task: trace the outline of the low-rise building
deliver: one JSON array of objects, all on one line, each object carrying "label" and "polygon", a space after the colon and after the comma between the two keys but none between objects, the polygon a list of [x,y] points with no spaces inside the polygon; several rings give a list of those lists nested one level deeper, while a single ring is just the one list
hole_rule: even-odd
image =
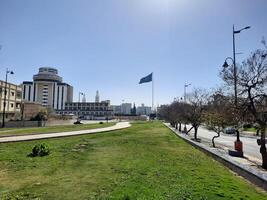
[{"label": "low-rise building", "polygon": [[[0,80],[0,116],[2,121],[4,106],[4,101],[5,103],[5,116],[6,120],[15,120],[20,119],[21,115],[20,114],[21,110],[22,94],[22,90],[20,86],[12,83],[9,83],[5,84],[5,81]],[[6,88],[6,100],[5,97],[5,86]]]},{"label": "low-rise building", "polygon": [[42,104],[35,102],[23,102],[21,108],[22,119],[25,120],[30,120],[36,116],[39,112],[46,110],[46,108],[42,106]]},{"label": "low-rise building", "polygon": [[94,120],[106,119],[108,117],[110,120],[113,116],[113,110],[111,106],[110,105],[110,101],[103,101],[99,102],[76,102],[68,103],[70,102],[65,103],[65,110],[57,112],[60,114],[65,115],[75,115],[81,117],[79,118]]}]

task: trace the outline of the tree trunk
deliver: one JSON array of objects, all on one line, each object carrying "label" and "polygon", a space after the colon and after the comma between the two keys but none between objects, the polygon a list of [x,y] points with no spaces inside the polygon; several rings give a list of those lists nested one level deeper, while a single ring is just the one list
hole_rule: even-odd
[{"label": "tree trunk", "polygon": [[186,132],[184,133],[188,134],[189,134],[189,133],[194,127],[193,126]]},{"label": "tree trunk", "polygon": [[212,142],[214,149],[216,147],[215,144],[214,140],[216,140],[214,139],[220,137],[220,132],[216,132],[217,134],[217,136],[215,136],[212,138]]},{"label": "tree trunk", "polygon": [[265,132],[266,128],[264,124],[261,128],[261,137],[260,152],[262,156],[262,167],[265,169],[267,169],[267,152],[265,142]]},{"label": "tree trunk", "polygon": [[236,129],[236,133],[237,139],[236,141],[240,141],[240,133],[238,129]]},{"label": "tree trunk", "polygon": [[187,128],[185,123],[184,128],[184,133],[187,133]]},{"label": "tree trunk", "polygon": [[257,129],[256,132],[256,136],[259,136],[260,130],[261,129]]},{"label": "tree trunk", "polygon": [[198,127],[196,126],[194,126],[194,139],[197,140],[197,135]]},{"label": "tree trunk", "polygon": [[179,123],[179,132],[181,132],[181,123]]},{"label": "tree trunk", "polygon": [[175,123],[175,128],[177,131],[178,127],[178,123]]}]

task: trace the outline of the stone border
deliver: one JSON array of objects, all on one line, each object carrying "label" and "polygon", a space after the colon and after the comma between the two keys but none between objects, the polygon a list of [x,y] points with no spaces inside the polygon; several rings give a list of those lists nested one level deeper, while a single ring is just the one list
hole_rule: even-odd
[{"label": "stone border", "polygon": [[176,129],[165,123],[163,124],[170,129],[174,134],[201,151],[210,156],[217,161],[221,163],[225,166],[239,175],[250,181],[250,182],[267,191],[267,174],[263,174],[258,170],[250,166],[242,164],[234,160],[228,155],[224,153],[220,153],[216,148],[212,148],[200,143],[199,143],[187,138],[185,135],[178,133],[175,131]]}]

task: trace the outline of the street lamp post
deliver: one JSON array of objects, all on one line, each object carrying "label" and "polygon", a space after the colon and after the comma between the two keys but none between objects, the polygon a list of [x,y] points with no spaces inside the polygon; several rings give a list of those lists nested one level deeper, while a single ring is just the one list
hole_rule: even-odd
[{"label": "street lamp post", "polygon": [[235,76],[234,80],[235,90],[234,88],[235,94],[235,106],[237,106],[237,77],[236,62],[236,54],[235,50],[236,52],[235,45],[235,34],[237,34],[246,29],[249,29],[250,27],[251,26],[247,26],[239,30],[235,30],[234,24],[233,26],[233,58],[234,74],[234,78]]},{"label": "street lamp post", "polygon": [[[184,103],[186,103],[186,88],[190,86],[191,84],[192,83],[186,84],[185,82],[184,87]],[[185,121],[184,128],[184,133],[188,132],[187,131],[186,123]]]},{"label": "street lamp post", "polygon": [[106,121],[108,124],[109,116],[109,108],[107,106],[106,113]]},{"label": "street lamp post", "polygon": [[[227,62],[227,59],[231,59],[233,63],[233,67],[234,83],[234,100],[235,108],[237,109],[238,104],[237,93],[237,75],[236,60],[236,56],[235,39],[235,34],[239,34],[242,31],[250,28],[250,26],[247,26],[239,30],[235,30],[234,24],[233,26],[233,33],[232,31],[233,39],[233,58],[230,57],[226,58],[225,63],[224,61],[223,67],[226,68],[229,66]],[[235,142],[235,150],[239,152],[243,152],[243,146],[241,140],[240,142],[240,137],[238,129],[236,132],[237,134],[237,140]]]},{"label": "street lamp post", "polygon": [[188,84],[184,84],[184,101],[186,104],[186,88],[190,86],[192,84],[190,83]]},{"label": "street lamp post", "polygon": [[120,113],[121,111],[120,116],[120,121],[122,121],[122,117],[123,109],[123,104],[125,100],[123,98],[122,103],[120,109]]},{"label": "street lamp post", "polygon": [[80,113],[80,96],[85,94],[83,92],[79,92],[78,106],[78,120],[76,121],[79,121]]},{"label": "street lamp post", "polygon": [[5,85],[4,90],[4,96],[3,111],[2,126],[3,129],[5,126],[5,115],[6,113],[5,114],[6,108],[6,103],[7,89],[7,84],[8,74],[14,75],[13,74],[15,73],[11,70],[6,69]]},{"label": "street lamp post", "polygon": [[85,94],[83,92],[79,92],[79,97],[78,101],[80,104],[80,96]]}]

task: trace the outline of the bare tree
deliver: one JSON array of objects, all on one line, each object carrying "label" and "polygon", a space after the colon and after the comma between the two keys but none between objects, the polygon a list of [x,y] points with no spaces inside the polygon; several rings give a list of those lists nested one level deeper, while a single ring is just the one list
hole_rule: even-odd
[{"label": "bare tree", "polygon": [[158,116],[159,118],[168,122],[171,122],[170,110],[170,106],[168,105],[161,105],[161,106],[158,111]]},{"label": "bare tree", "polygon": [[198,88],[199,89],[194,89],[192,93],[189,96],[189,108],[188,106],[186,117],[188,121],[192,126],[188,131],[189,133],[193,128],[194,130],[194,139],[197,140],[198,140],[197,135],[198,129],[201,124],[203,120],[203,116],[205,107],[207,106],[208,98],[208,94],[205,90]]},{"label": "bare tree", "polygon": [[[249,112],[253,116],[255,121],[259,124],[260,128],[261,135],[260,140],[257,141],[260,146],[260,152],[262,156],[262,167],[267,169],[267,156],[265,135],[267,118],[266,116],[267,110],[267,97],[266,93],[267,87],[267,54],[266,50],[257,50],[250,55],[248,59],[243,62],[241,66],[238,67],[238,77],[237,82],[239,90],[239,94],[241,102],[239,102],[239,109],[244,113]],[[225,69],[223,73],[223,79],[228,83],[232,83],[233,79],[231,75],[231,71]]]},{"label": "bare tree", "polygon": [[183,102],[178,101],[174,101],[169,105],[164,105],[160,107],[159,112],[159,117],[170,123],[171,125],[180,131],[181,131],[181,124],[187,120],[186,117],[188,105]]},{"label": "bare tree", "polygon": [[230,126],[234,125],[234,121],[235,115],[233,107],[230,100],[230,97],[223,94],[222,90],[219,90],[214,92],[211,96],[209,103],[204,113],[205,123],[211,131],[212,130],[218,134],[212,138],[212,143],[214,148],[215,146],[215,139],[219,137],[220,137],[220,133],[228,126]]}]

